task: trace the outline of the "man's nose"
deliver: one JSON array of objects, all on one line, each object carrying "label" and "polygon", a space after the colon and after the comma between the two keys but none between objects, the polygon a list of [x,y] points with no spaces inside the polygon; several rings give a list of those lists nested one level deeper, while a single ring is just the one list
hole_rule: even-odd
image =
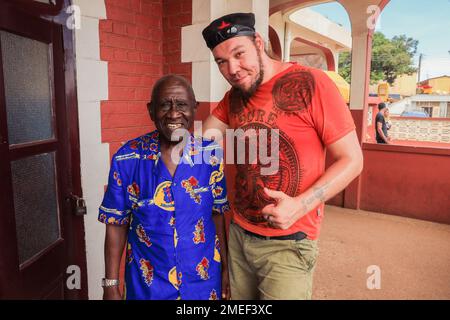
[{"label": "man's nose", "polygon": [[228,70],[229,74],[234,76],[240,69],[239,61],[234,59],[230,59],[228,65]]},{"label": "man's nose", "polygon": [[172,100],[170,109],[167,115],[171,118],[176,118],[180,116],[180,112],[178,110],[177,104],[174,100],[173,102]]}]

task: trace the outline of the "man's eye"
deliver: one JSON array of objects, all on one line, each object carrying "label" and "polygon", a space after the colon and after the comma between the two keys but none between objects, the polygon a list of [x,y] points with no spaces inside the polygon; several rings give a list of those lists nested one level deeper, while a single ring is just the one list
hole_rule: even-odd
[{"label": "man's eye", "polygon": [[241,57],[244,53],[245,52],[237,52],[236,55],[237,58]]},{"label": "man's eye", "polygon": [[189,110],[189,105],[187,103],[183,102],[177,104],[177,109],[180,111],[185,112]]}]

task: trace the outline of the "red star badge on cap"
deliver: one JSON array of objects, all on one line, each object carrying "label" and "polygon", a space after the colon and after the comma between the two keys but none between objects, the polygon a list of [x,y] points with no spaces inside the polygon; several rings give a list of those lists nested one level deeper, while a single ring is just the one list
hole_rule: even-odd
[{"label": "red star badge on cap", "polygon": [[230,26],[232,24],[228,23],[227,23],[224,21],[223,20],[220,26],[218,26],[218,30],[221,30],[225,28]]}]

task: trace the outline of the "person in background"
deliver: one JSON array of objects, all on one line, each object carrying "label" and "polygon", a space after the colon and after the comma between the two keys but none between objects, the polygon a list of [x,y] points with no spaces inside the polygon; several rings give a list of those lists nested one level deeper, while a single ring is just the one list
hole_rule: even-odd
[{"label": "person in background", "polygon": [[390,144],[390,139],[388,135],[388,130],[386,122],[385,115],[387,109],[386,104],[382,102],[378,104],[378,109],[379,111],[376,116],[375,123],[376,139],[377,143],[382,144]]},{"label": "person in background", "polygon": [[[387,106],[386,109],[386,110],[384,115],[386,123],[387,130],[390,130],[392,128],[392,124],[390,116],[390,110]],[[390,134],[389,137],[390,139]]]}]

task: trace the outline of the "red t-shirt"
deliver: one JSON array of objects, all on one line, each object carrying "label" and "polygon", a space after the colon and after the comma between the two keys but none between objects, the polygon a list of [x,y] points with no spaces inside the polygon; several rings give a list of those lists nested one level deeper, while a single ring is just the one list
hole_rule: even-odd
[{"label": "red t-shirt", "polygon": [[[246,143],[245,152],[237,152],[236,149],[239,144],[235,143],[235,158],[245,153],[245,164],[242,160],[236,164],[237,172],[235,183],[236,195],[233,205],[233,220],[246,230],[266,236],[288,235],[300,231],[305,232],[310,240],[318,237],[323,216],[323,204],[306,214],[287,230],[271,228],[261,214],[261,209],[272,201],[264,194],[263,187],[282,191],[290,196],[297,196],[306,190],[323,175],[325,167],[325,147],[333,143],[356,128],[348,107],[331,79],[323,71],[295,64],[289,67],[262,84],[246,103],[237,90],[231,89],[224,97],[212,114],[233,129],[240,129],[259,140],[243,139]],[[266,158],[264,163],[259,157],[256,162],[249,149],[249,144],[254,147],[258,145],[257,154],[261,155],[260,147],[267,148],[262,154],[271,156],[272,144],[279,149],[278,170],[273,170],[267,175],[261,175],[261,169],[271,167]],[[259,144],[263,135],[267,137],[268,143]]]}]

